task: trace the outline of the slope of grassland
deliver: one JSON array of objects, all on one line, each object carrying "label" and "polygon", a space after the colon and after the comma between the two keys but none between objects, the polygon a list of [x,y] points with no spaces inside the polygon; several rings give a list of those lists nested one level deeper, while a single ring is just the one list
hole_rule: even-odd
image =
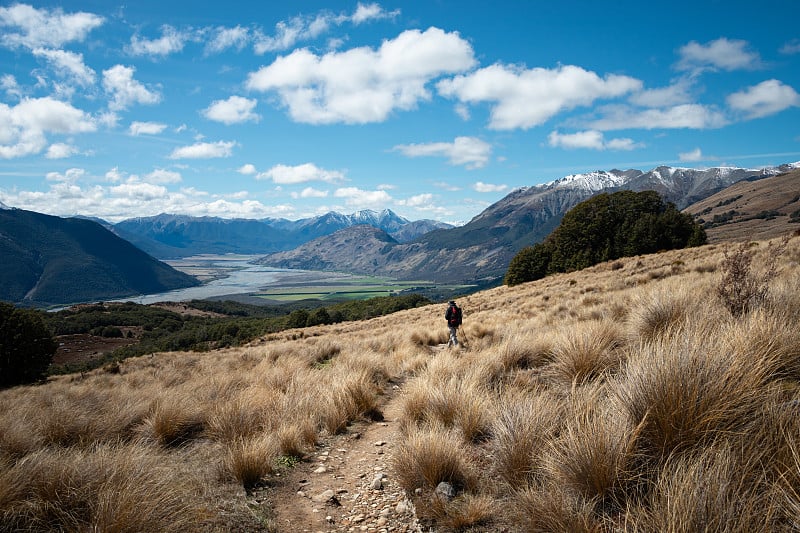
[{"label": "slope of grassland", "polygon": [[202,353],[164,353],[123,361],[118,367],[56,378],[41,386],[0,391],[0,530],[209,531],[351,531],[367,525],[369,512],[358,513],[358,504],[379,498],[387,511],[368,527],[442,531],[792,531],[800,509],[800,238],[794,238],[780,255],[764,241],[752,245],[757,273],[776,257],[777,274],[766,294],[743,315],[735,318],[716,295],[727,243],[624,259],[514,287],[499,287],[459,299],[465,314],[461,350],[441,349],[447,337],[442,305],[432,305],[366,321],[293,330],[261,339],[247,347]]}]

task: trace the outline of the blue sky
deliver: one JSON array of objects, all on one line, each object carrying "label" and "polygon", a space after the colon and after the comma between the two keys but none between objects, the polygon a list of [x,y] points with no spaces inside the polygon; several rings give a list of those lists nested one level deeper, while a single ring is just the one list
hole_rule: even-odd
[{"label": "blue sky", "polygon": [[362,209],[391,209],[408,218],[464,223],[515,188],[543,183],[574,173],[622,168],[742,166],[754,168],[800,161],[800,4],[797,0],[657,2],[643,7],[642,2],[433,0],[420,2],[258,2],[65,0],[60,2],[0,3],[0,203],[55,215],[97,216],[112,221],[167,212],[204,216],[299,219],[333,210],[349,213]]}]

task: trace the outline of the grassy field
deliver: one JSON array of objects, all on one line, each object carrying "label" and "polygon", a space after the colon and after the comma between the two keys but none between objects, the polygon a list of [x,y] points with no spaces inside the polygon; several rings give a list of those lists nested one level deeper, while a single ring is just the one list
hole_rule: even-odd
[{"label": "grassy field", "polygon": [[[623,259],[513,287],[498,287],[459,298],[464,317],[462,349],[440,349],[448,339],[440,303],[363,321],[311,327],[264,336],[247,346],[200,353],[170,352],[129,359],[112,368],[54,378],[44,385],[0,390],[0,531],[281,531],[281,526],[248,508],[245,491],[278,482],[285,468],[312,455],[321,437],[346,432],[352,420],[366,420],[379,408],[383,391],[396,385],[402,406],[389,473],[413,500],[418,517],[437,532],[538,531],[614,532],[797,531],[800,491],[800,238],[792,239],[785,250],[762,241],[739,246],[720,244]],[[454,497],[445,501],[434,492],[441,481],[451,484]],[[751,255],[736,263],[736,251]]]}]

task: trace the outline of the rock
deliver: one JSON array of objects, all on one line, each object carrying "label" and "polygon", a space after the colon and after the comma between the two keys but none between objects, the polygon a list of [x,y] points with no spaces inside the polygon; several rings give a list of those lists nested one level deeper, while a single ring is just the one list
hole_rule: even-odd
[{"label": "rock", "polygon": [[386,441],[376,441],[374,444],[375,446],[380,447],[385,445],[386,443]]},{"label": "rock", "polygon": [[395,508],[395,512],[398,514],[404,514],[409,512],[410,511],[410,507],[408,505],[405,501],[401,501],[399,502],[398,502]]},{"label": "rock", "polygon": [[335,500],[336,499],[334,491],[329,489],[321,493],[312,497],[312,501],[316,503],[325,503],[331,500]]},{"label": "rock", "polygon": [[453,486],[449,483],[445,482],[440,482],[437,486],[435,490],[435,495],[448,501],[453,499],[455,495],[455,490]]},{"label": "rock", "polygon": [[321,466],[314,470],[315,475],[316,474],[321,474],[327,472],[327,468],[325,466]]},{"label": "rock", "polygon": [[381,490],[383,487],[383,474],[377,474],[373,479],[369,487],[373,490]]}]

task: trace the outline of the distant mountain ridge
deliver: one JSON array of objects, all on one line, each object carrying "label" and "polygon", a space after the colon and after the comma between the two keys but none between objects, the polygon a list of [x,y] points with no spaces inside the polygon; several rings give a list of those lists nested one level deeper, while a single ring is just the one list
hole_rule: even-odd
[{"label": "distant mountain ridge", "polygon": [[199,281],[159,261],[94,221],[75,218],[61,218],[18,209],[1,209],[0,214],[0,299],[22,305],[45,306],[121,298],[134,295],[160,292],[198,285]]},{"label": "distant mountain ridge", "polygon": [[431,220],[410,221],[387,209],[382,211],[364,210],[347,215],[335,212],[330,212],[320,216],[293,221],[286,219],[230,219],[163,214],[155,216],[127,219],[112,226],[114,232],[156,257],[165,258],[183,257],[200,254],[217,254],[232,253],[255,254],[289,250],[315,239],[352,226],[367,225],[386,232],[399,242],[410,241],[431,230],[453,227],[448,224]]},{"label": "distant mountain ridge", "polygon": [[523,247],[541,241],[558,226],[564,214],[572,207],[596,194],[621,190],[654,190],[681,209],[710,196],[741,180],[757,180],[785,173],[800,167],[800,162],[762,169],[722,167],[701,170],[660,166],[647,172],[635,169],[602,171],[571,175],[540,185],[516,189],[462,226],[429,232],[410,242],[368,247],[373,255],[354,261],[350,250],[340,244],[347,238],[347,229],[329,239],[316,241],[313,247],[303,246],[295,250],[266,256],[260,262],[275,267],[309,268],[320,259],[319,251],[324,250],[325,263],[333,270],[389,275],[402,279],[423,279],[453,282],[488,282],[501,279],[512,257]]}]

